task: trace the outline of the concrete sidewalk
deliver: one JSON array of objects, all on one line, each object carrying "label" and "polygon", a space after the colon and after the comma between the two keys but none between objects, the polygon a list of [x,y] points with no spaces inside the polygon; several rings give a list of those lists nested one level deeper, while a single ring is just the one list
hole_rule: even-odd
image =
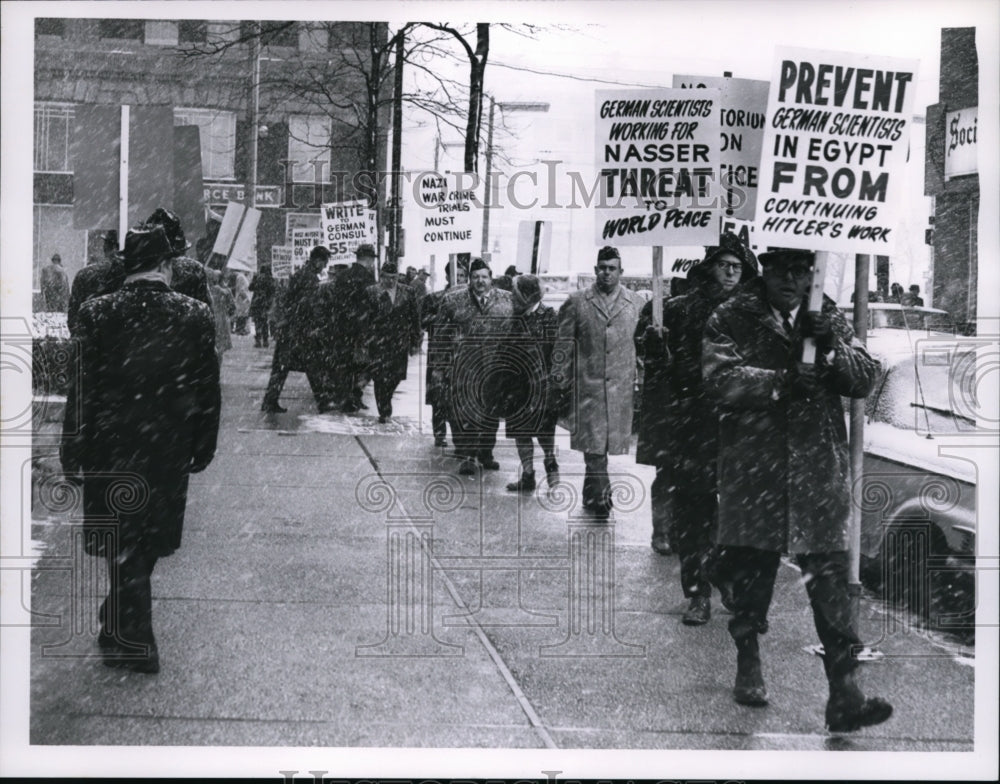
[{"label": "concrete sidewalk", "polygon": [[[864,599],[860,631],[883,655],[861,669],[862,685],[895,704],[891,721],[849,736],[832,737],[822,729],[826,689],[820,660],[805,649],[817,642],[804,589],[791,565],[782,566],[762,655],[772,704],[760,710],[738,706],[730,698],[736,660],[721,607],[705,627],[685,628],[677,558],[657,556],[649,547],[649,470],[625,456],[611,460],[621,499],[611,526],[576,517],[583,460],[560,441],[563,487],[522,496],[505,492],[519,465],[510,443],[502,439],[497,451],[501,471],[459,478],[454,456],[432,445],[416,362],[396,398],[396,421],[380,427],[372,409],[359,415],[316,414],[303,376],[292,374],[283,397],[288,414],[259,413],[271,354],[239,336],[224,362],[224,409],[218,454],[210,469],[192,478],[182,549],[156,566],[153,615],[163,667],[156,677],[101,667],[96,648],[96,608],[104,591],[102,563],[73,553],[72,514],[36,509],[32,536],[45,549],[32,580],[32,609],[61,620],[31,632],[31,744],[90,745],[405,747],[964,751],[973,749],[974,673],[968,653],[921,635]],[[45,570],[46,559],[74,558],[72,571]]]}]

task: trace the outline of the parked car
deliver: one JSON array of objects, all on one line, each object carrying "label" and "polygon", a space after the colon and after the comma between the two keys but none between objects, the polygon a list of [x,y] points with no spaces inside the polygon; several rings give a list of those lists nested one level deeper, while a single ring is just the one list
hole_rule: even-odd
[{"label": "parked car", "polygon": [[872,328],[867,339],[868,350],[882,362],[881,377],[865,404],[864,471],[860,487],[856,486],[854,496],[862,511],[861,551],[863,583],[880,592],[890,606],[907,607],[917,620],[932,627],[972,635],[975,608],[976,466],[968,460],[948,455],[941,445],[960,443],[976,433],[975,341],[925,328],[931,319],[943,324],[948,314],[931,308],[902,308],[898,305],[875,303],[870,310]]}]

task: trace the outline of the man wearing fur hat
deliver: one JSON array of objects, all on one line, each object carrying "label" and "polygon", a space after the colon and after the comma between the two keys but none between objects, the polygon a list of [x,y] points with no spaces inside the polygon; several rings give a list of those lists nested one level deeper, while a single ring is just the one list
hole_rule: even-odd
[{"label": "man wearing fur hat", "polygon": [[181,542],[189,474],[203,471],[214,457],[220,413],[219,368],[215,350],[214,323],[210,306],[171,290],[174,250],[162,226],[144,226],[128,231],[120,264],[124,279],[117,291],[85,301],[79,309],[76,332],[80,353],[80,376],[71,383],[67,401],[60,460],[68,477],[82,476],[85,551],[106,558],[110,587],[99,613],[101,627],[98,642],[105,665],[153,674],[159,670],[159,656],[152,626],[150,578],[157,560],[174,552]]},{"label": "man wearing fur hat", "polygon": [[[739,284],[757,276],[757,259],[735,234],[726,231],[720,238],[719,245],[707,247],[704,260],[692,268],[687,278],[691,286],[687,294],[664,300],[662,329],[652,326],[652,301],[644,305],[636,333],[637,347],[644,351],[644,378],[636,462],[656,466],[656,476],[651,487],[653,527],[652,548],[663,554],[675,549],[680,559],[682,589],[690,604],[682,619],[686,625],[702,625],[710,619],[710,575],[715,545],[717,506],[718,413],[715,400],[704,391],[701,376],[702,338],[705,324],[715,308],[735,292]],[[729,600],[724,591],[723,604]]]},{"label": "man wearing fur hat", "polygon": [[[852,626],[848,588],[848,534],[851,500],[851,481],[846,429],[841,397],[865,398],[879,375],[879,363],[869,355],[831,299],[825,297],[821,313],[807,313],[807,296],[811,286],[814,253],[801,250],[773,249],[759,256],[763,274],[717,308],[706,325],[702,361],[704,385],[720,404],[718,541],[725,549],[721,567],[733,581],[733,616],[728,626],[737,648],[737,671],[733,695],[737,703],[758,706],[768,703],[757,637],[768,630],[767,614],[782,552],[795,556],[809,598],[817,631],[824,648],[823,662],[829,687],[825,718],[830,731],[851,731],[887,720],[893,708],[880,698],[867,698],[853,679],[857,661],[852,653],[861,643]],[[815,339],[816,363],[801,362],[803,337]]]},{"label": "man wearing fur hat", "polygon": [[622,271],[620,255],[616,248],[607,246],[600,249],[595,267],[596,281],[590,288],[571,293],[558,312],[558,339],[554,351],[550,382],[562,401],[558,407],[566,414],[565,425],[571,434],[571,448],[584,453],[585,475],[583,486],[583,507],[601,518],[607,518],[613,505],[607,468],[609,454],[627,454],[630,444],[636,360],[633,338],[643,300],[619,284]]}]

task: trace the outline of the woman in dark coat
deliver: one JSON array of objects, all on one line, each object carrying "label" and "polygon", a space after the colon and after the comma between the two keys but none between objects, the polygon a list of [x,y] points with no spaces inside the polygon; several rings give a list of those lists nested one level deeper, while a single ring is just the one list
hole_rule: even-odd
[{"label": "woman in dark coat", "polygon": [[254,324],[254,347],[269,347],[269,332],[268,317],[275,291],[275,284],[270,265],[262,265],[260,270],[254,277],[249,286],[252,297],[249,312]]},{"label": "woman in dark coat", "polygon": [[539,279],[533,275],[520,275],[512,279],[514,314],[509,335],[501,350],[504,372],[497,386],[505,392],[501,412],[505,419],[505,435],[515,441],[522,468],[520,479],[508,484],[507,489],[512,492],[533,491],[536,486],[533,458],[533,437],[543,450],[545,471],[550,488],[558,479],[558,465],[555,458],[555,430],[558,412],[548,389],[552,352],[558,332],[558,318],[553,308],[541,304],[542,294]]},{"label": "woman in dark coat", "polygon": [[682,589],[691,603],[682,620],[689,625],[703,624],[709,619],[711,586],[709,579],[717,520],[716,477],[718,415],[716,404],[703,390],[701,375],[702,338],[704,327],[714,308],[733,293],[739,283],[757,275],[757,260],[732,232],[722,234],[719,245],[707,247],[705,258],[689,272],[690,293],[665,301],[663,311],[665,343],[651,324],[652,302],[645,304],[635,335],[644,345],[644,383],[636,461],[655,466],[657,471],[651,490],[653,509],[653,548],[662,551],[666,542],[680,557]]},{"label": "woman in dark coat", "polygon": [[105,664],[154,674],[160,667],[152,625],[150,577],[158,558],[172,554],[181,543],[189,474],[205,470],[214,456],[220,413],[219,367],[214,348],[215,329],[210,306],[171,290],[171,251],[165,234],[159,226],[131,230],[126,238],[122,269],[125,279],[118,291],[86,301],[79,309],[76,334],[80,349],[80,374],[71,385],[67,399],[60,461],[69,477],[83,476],[84,546],[89,554],[107,558],[110,590],[101,606],[99,643]]}]

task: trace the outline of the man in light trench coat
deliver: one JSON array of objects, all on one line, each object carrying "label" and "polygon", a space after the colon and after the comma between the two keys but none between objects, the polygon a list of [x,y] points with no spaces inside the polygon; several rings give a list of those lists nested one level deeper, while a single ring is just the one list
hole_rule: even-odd
[{"label": "man in light trench coat", "polygon": [[612,506],[608,469],[608,454],[627,454],[630,444],[636,359],[633,337],[642,304],[640,297],[619,284],[622,271],[620,255],[616,248],[606,246],[599,251],[595,268],[596,280],[592,287],[572,293],[559,310],[557,342],[553,352],[550,382],[561,398],[562,424],[571,434],[571,448],[584,453],[585,473],[582,496],[584,508],[603,518],[608,517]]}]

